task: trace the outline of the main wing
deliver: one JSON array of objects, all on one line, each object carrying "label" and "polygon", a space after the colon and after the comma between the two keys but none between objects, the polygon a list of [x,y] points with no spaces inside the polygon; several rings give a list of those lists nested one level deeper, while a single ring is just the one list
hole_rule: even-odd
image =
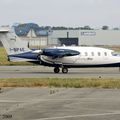
[{"label": "main wing", "polygon": [[52,59],[60,58],[64,57],[71,56],[79,55],[81,53],[75,50],[66,49],[54,48],[50,48],[48,49],[42,49],[40,54],[43,55],[50,57],[54,58]]}]

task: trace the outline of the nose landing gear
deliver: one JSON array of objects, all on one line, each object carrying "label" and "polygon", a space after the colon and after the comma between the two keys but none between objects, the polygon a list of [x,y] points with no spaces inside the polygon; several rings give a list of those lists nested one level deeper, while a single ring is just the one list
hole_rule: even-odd
[{"label": "nose landing gear", "polygon": [[[68,73],[68,68],[66,67],[62,67],[62,73]],[[59,67],[55,67],[54,69],[54,73],[59,73],[60,72],[60,68]]]}]

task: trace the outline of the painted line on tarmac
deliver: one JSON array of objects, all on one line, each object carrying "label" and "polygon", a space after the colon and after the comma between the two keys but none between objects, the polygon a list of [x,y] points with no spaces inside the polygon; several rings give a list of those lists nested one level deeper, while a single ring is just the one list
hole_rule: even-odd
[{"label": "painted line on tarmac", "polygon": [[46,118],[34,119],[35,120],[54,120],[58,119],[71,118],[84,117],[91,117],[102,116],[115,115],[120,115],[120,112],[116,112],[112,113],[106,113],[96,114],[92,114],[78,115],[74,115],[72,116],[73,115],[69,116],[56,117],[52,117]]}]

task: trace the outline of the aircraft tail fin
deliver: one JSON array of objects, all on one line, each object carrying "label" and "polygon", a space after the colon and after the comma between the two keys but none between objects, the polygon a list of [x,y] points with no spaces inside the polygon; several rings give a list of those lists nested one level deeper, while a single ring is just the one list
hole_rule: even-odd
[{"label": "aircraft tail fin", "polygon": [[11,29],[7,29],[4,28],[0,29],[0,39],[4,47],[5,48],[8,55],[14,55],[24,53],[32,51],[27,47],[27,42],[22,41],[16,34],[11,31],[9,30]]}]

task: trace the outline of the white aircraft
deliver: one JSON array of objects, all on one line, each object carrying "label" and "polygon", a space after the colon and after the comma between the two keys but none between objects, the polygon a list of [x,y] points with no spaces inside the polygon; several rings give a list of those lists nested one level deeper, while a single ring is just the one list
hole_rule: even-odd
[{"label": "white aircraft", "polygon": [[52,67],[54,67],[54,71],[55,73],[59,73],[60,72],[60,68],[62,68],[62,73],[68,73],[68,68],[76,68],[95,67],[120,67],[120,54],[112,50],[107,49],[103,48],[95,47],[65,47],[67,46],[57,47],[47,48],[39,50],[32,50],[28,48],[26,44],[24,44],[24,42],[20,40],[20,38],[10,31],[5,29],[0,29],[0,39],[2,42],[7,52],[9,61],[26,61],[34,63],[41,65]]}]

